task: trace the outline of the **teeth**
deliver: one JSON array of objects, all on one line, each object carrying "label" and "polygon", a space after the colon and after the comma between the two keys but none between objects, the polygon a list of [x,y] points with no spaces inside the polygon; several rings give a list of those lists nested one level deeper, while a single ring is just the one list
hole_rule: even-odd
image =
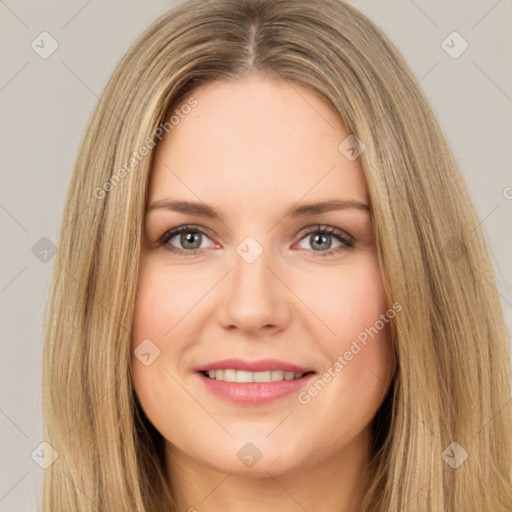
[{"label": "teeth", "polygon": [[250,383],[254,382],[259,383],[273,382],[285,380],[292,380],[301,378],[304,374],[278,370],[254,372],[231,369],[227,369],[225,370],[208,370],[207,372],[209,379],[220,380],[230,382]]}]

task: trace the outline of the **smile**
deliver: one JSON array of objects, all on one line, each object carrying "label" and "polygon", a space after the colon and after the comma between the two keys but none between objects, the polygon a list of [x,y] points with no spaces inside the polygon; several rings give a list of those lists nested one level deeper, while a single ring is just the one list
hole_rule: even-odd
[{"label": "smile", "polygon": [[204,363],[193,370],[199,381],[210,396],[214,396],[232,404],[248,406],[259,406],[287,397],[291,398],[309,384],[316,374],[313,368],[278,359],[265,359],[255,360],[236,358],[231,358]]},{"label": "smile", "polygon": [[280,370],[272,370],[252,372],[251,371],[231,369],[217,370],[216,369],[201,372],[210,379],[227,382],[248,383],[264,383],[295,380],[303,377],[304,373],[298,373]]}]

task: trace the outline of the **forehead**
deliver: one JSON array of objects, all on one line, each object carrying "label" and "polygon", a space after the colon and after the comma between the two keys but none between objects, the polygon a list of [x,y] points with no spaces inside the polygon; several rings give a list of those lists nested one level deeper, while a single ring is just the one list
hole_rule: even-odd
[{"label": "forehead", "polygon": [[362,169],[358,160],[350,161],[339,149],[340,143],[349,136],[337,112],[325,101],[305,87],[292,83],[253,75],[235,82],[221,81],[212,82],[193,91],[180,105],[185,104],[191,97],[197,102],[193,108],[182,109],[178,104],[168,115],[175,115],[173,126],[156,147],[151,177],[150,196],[152,200],[162,199],[169,195],[220,204],[232,201],[237,207],[270,205],[297,201],[307,194],[307,199],[313,200],[335,195],[365,202],[367,198]]}]

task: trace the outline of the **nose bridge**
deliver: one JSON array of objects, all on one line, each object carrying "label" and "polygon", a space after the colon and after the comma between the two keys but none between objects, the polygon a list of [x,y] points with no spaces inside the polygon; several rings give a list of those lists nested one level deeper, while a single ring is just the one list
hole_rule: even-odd
[{"label": "nose bridge", "polygon": [[272,274],[267,267],[271,265],[272,256],[270,248],[265,249],[254,237],[250,236],[244,239],[235,249],[236,255],[234,259],[233,278],[235,288],[243,287],[252,288],[255,292],[261,285],[264,289],[267,284],[267,289],[271,287],[267,282]]},{"label": "nose bridge", "polygon": [[255,300],[270,302],[274,300],[273,296],[275,292],[272,281],[274,276],[268,267],[272,265],[272,250],[267,243],[265,248],[254,236],[247,236],[235,249],[236,255],[234,259],[233,278],[233,293],[241,298],[253,294]]},{"label": "nose bridge", "polygon": [[227,293],[221,309],[221,321],[225,326],[234,325],[243,330],[253,330],[270,325],[281,328],[288,320],[288,310],[286,289],[270,269],[276,265],[271,248],[266,248],[252,236],[247,236],[235,249],[232,271],[230,275]]}]

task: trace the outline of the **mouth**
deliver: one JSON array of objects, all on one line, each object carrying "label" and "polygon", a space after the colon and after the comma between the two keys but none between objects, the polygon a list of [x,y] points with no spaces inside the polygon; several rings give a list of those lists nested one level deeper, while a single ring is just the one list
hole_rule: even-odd
[{"label": "mouth", "polygon": [[213,396],[237,405],[254,406],[263,405],[271,402],[298,394],[312,379],[316,372],[309,368],[282,361],[268,359],[256,361],[237,359],[228,359],[230,360],[217,361],[195,369],[195,373],[204,387]]},{"label": "mouth", "polygon": [[211,380],[235,383],[267,383],[276,382],[297,380],[314,373],[316,373],[312,371],[296,373],[298,372],[279,370],[274,370],[258,371],[254,372],[250,371],[234,369],[215,369],[199,371],[202,375]]}]

